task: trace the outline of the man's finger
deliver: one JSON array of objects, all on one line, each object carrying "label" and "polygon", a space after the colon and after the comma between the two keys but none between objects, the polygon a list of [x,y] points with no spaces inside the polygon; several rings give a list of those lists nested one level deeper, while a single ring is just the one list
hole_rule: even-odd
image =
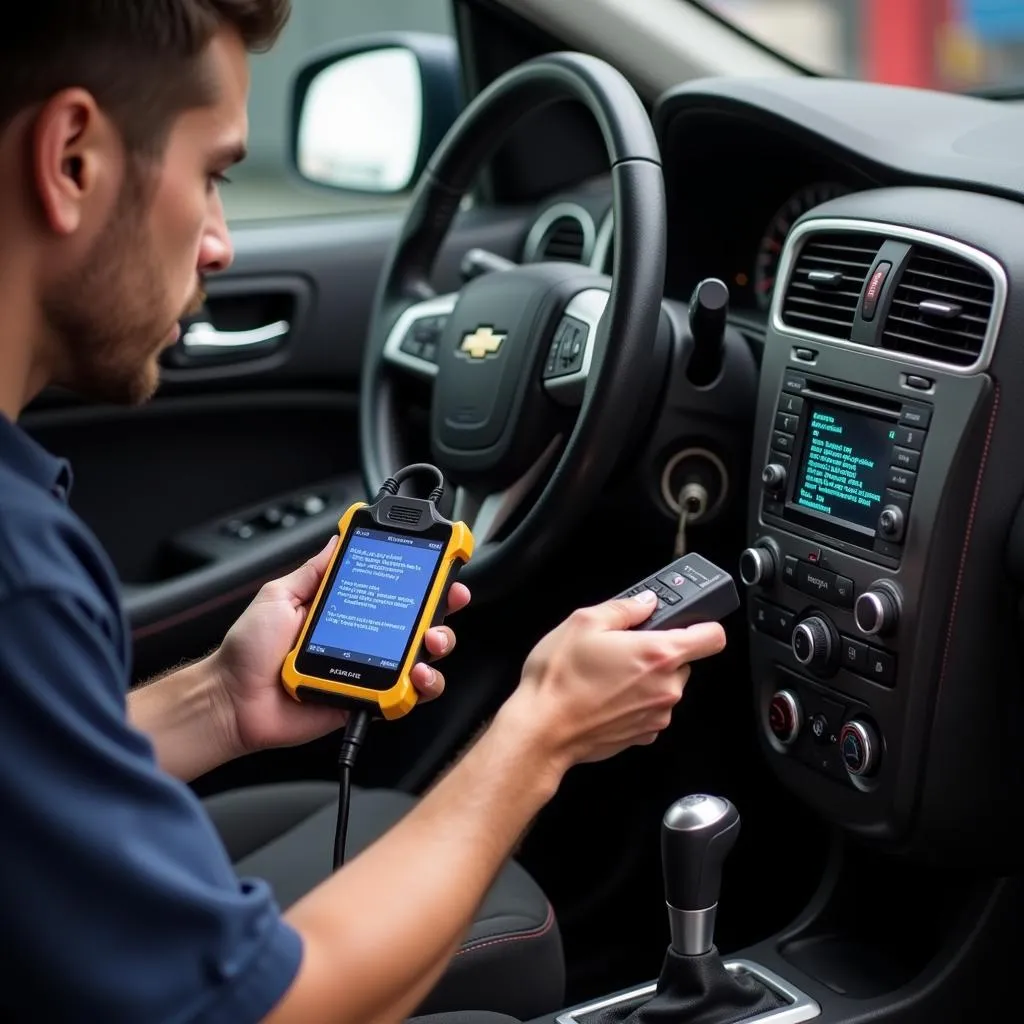
[{"label": "man's finger", "polygon": [[721,625],[714,622],[696,624],[686,629],[670,630],[662,634],[666,641],[671,643],[676,651],[680,663],[686,663],[713,656],[721,652],[726,647],[726,634]]},{"label": "man's finger", "polygon": [[442,657],[451,653],[455,646],[456,640],[454,632],[449,627],[435,627],[427,632],[425,639],[425,645],[429,653],[434,657]]},{"label": "man's finger", "polygon": [[321,552],[309,560],[289,575],[278,582],[296,599],[304,604],[315,596],[339,539],[335,534]]},{"label": "man's finger", "polygon": [[411,680],[422,700],[427,701],[433,700],[441,696],[445,688],[445,679],[441,673],[426,663],[417,663],[411,673]]},{"label": "man's finger", "polygon": [[449,588],[448,601],[448,614],[453,614],[463,609],[470,603],[471,597],[471,592],[464,584],[456,582]]},{"label": "man's finger", "polygon": [[610,600],[589,609],[589,614],[608,630],[627,630],[646,621],[657,606],[657,597],[652,591],[645,591],[633,597]]}]

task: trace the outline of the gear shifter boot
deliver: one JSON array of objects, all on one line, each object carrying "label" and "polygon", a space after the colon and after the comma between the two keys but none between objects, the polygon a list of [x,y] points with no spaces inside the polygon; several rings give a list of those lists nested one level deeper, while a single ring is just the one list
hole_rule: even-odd
[{"label": "gear shifter boot", "polygon": [[655,994],[651,997],[610,1007],[579,1018],[579,1024],[737,1024],[750,1018],[785,1006],[785,1001],[752,976],[741,973],[734,974],[726,969],[716,948],[697,956],[682,956],[670,947],[667,952]]}]

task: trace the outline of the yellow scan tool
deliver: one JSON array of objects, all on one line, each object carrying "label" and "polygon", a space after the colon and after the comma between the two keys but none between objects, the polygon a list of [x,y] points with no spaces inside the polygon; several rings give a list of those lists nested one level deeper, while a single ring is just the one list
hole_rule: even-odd
[{"label": "yellow scan tool", "polygon": [[440,487],[427,499],[398,496],[396,478],[390,479],[373,506],[360,502],[351,506],[339,521],[340,539],[294,649],[287,656],[282,671],[282,683],[296,701],[326,703],[393,720],[406,715],[417,704],[417,693],[411,681],[411,670],[424,656],[423,640],[428,629],[444,621],[449,590],[462,566],[472,557],[474,541],[467,524],[443,519],[436,507]]}]

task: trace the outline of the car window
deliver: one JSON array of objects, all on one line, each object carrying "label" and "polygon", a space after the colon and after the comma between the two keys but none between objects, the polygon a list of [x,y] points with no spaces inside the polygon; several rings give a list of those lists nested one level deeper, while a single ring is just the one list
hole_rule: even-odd
[{"label": "car window", "polygon": [[281,39],[270,53],[253,56],[250,106],[250,139],[248,159],[230,174],[231,184],[223,189],[224,203],[229,221],[371,212],[403,206],[409,197],[335,192],[300,182],[288,166],[288,134],[292,84],[295,74],[311,55],[331,44],[364,35],[393,31],[412,31],[454,34],[450,0],[374,0],[365,3],[346,0],[294,0],[291,19]]}]

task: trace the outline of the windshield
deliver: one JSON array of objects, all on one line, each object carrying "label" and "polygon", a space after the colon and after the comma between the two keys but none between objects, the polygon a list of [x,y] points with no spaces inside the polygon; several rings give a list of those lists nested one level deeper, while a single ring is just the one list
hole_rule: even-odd
[{"label": "windshield", "polygon": [[822,74],[951,91],[1000,90],[1024,90],[1024,0],[699,0],[705,6],[753,38],[808,69]]}]

